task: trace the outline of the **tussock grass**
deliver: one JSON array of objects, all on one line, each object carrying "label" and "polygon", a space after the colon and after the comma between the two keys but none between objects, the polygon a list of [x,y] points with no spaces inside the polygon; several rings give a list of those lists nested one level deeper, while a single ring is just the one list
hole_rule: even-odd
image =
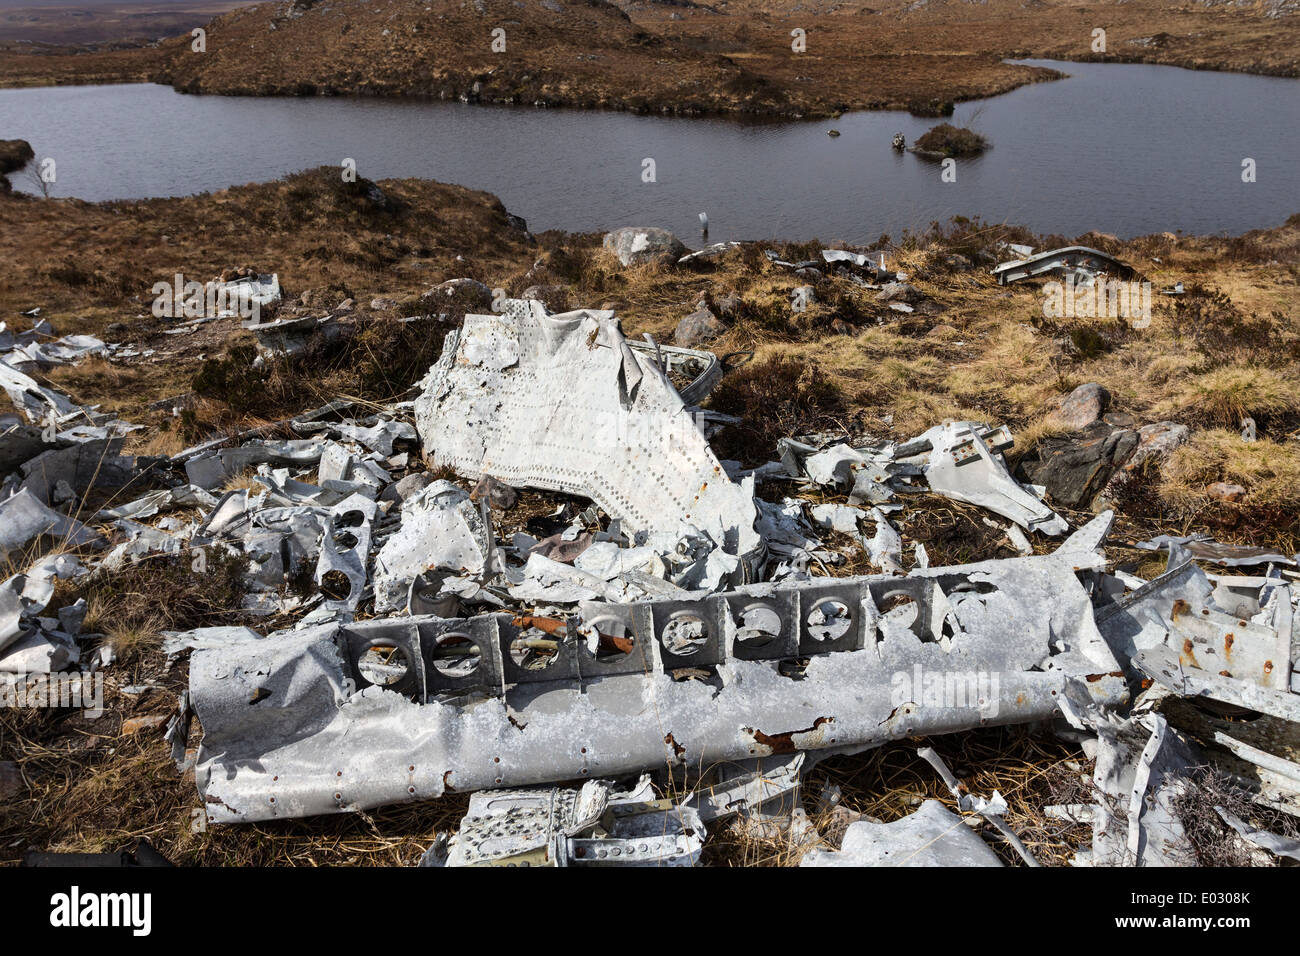
[{"label": "tussock grass", "polygon": [[775,356],[745,366],[729,375],[710,397],[710,406],[717,411],[740,416],[744,421],[729,429],[714,443],[719,455],[757,464],[773,459],[776,439],[834,425],[841,420],[846,410],[845,396],[839,386],[821,374],[816,367],[798,359]]},{"label": "tussock grass", "polygon": [[1256,506],[1288,510],[1300,509],[1300,448],[1294,442],[1280,443],[1265,439],[1244,443],[1239,433],[1223,429],[1212,429],[1194,433],[1186,444],[1175,450],[1163,468],[1159,492],[1169,500],[1183,505],[1207,501],[1206,487],[1222,480],[1239,485],[1247,489],[1247,502]]},{"label": "tussock grass", "polygon": [[1300,410],[1300,395],[1296,377],[1272,369],[1243,365],[1230,365],[1204,372],[1175,387],[1175,391],[1157,407],[1157,413],[1173,418],[1183,418],[1199,424],[1240,425],[1243,418],[1252,417],[1258,421],[1293,415]]},{"label": "tussock grass", "polygon": [[1035,451],[1040,443],[1046,439],[1057,437],[1070,433],[1071,429],[1049,413],[1017,429],[1014,434],[1015,444],[1007,456],[1013,460],[1017,460]]}]

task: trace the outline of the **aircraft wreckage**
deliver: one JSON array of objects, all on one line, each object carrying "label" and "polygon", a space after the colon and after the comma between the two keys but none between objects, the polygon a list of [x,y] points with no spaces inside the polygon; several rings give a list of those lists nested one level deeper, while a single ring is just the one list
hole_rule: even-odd
[{"label": "aircraft wreckage", "polygon": [[[210,821],[235,823],[348,811],[475,791],[462,832],[430,848],[429,865],[523,862],[563,865],[697,862],[706,825],[743,809],[789,823],[801,773],[819,759],[910,737],[1061,718],[1098,747],[1095,808],[1093,862],[1170,862],[1183,837],[1167,805],[1195,762],[1194,747],[1149,707],[1154,694],[1204,698],[1300,722],[1300,615],[1287,557],[1261,549],[1234,549],[1232,561],[1269,565],[1263,576],[1207,575],[1192,559],[1228,547],[1170,537],[1143,546],[1170,548],[1169,571],[1150,582],[1109,568],[1102,550],[1112,521],[1107,512],[1074,530],[1006,467],[1007,430],[976,422],[947,422],[901,444],[807,435],[781,441],[776,461],[749,471],[715,457],[706,437],[723,417],[697,407],[724,372],[713,354],[626,340],[613,313],[587,309],[552,316],[538,301],[510,300],[501,314],[465,316],[415,397],[355,420],[343,401],[288,422],[298,439],[275,439],[264,429],[186,449],[169,462],[188,482],[94,515],[127,537],[99,562],[108,569],[148,554],[223,547],[250,560],[249,613],[305,611],[294,627],[263,634],[247,627],[212,627],[167,635],[168,653],[190,650],[189,689],[166,733],[181,763],[195,716],[202,727],[195,776]],[[908,555],[889,517],[901,496],[921,489],[987,509],[1023,557],[931,568],[921,545]],[[76,660],[77,608],[41,618],[56,578],[85,572],[74,557],[61,557],[0,584],[0,679],[38,659]],[[898,859],[901,847],[925,861],[995,862],[967,837],[932,841],[949,824],[937,804],[906,824],[853,823],[840,851],[809,854],[808,866]],[[34,422],[53,414],[69,425],[43,454],[66,454],[130,428],[0,367],[5,387]],[[557,510],[562,530],[542,540],[521,531],[500,540],[491,509],[520,487],[562,492],[594,503]],[[57,492],[18,473],[7,504],[19,509],[6,550],[42,533],[93,534],[47,507]],[[1259,800],[1300,814],[1300,768],[1248,738],[1232,739],[1233,753],[1260,773]],[[957,797],[959,809],[1004,830],[1001,796],[973,797],[932,752],[924,754]],[[771,478],[842,491],[849,504],[762,500],[754,486]],[[819,539],[826,531],[852,535],[881,573],[844,578],[826,572],[844,558]],[[394,481],[418,441],[427,461],[476,484],[471,494],[450,480]],[[681,778],[698,789],[678,802],[656,799],[645,773]],[[141,524],[150,514],[197,506],[201,521]],[[312,599],[289,593],[283,582],[308,571],[323,591]],[[227,478],[253,466],[257,488],[211,494]],[[1237,821],[1245,838],[1284,853],[1286,840]],[[33,455],[46,445],[15,425],[9,450]],[[1052,553],[1034,554],[1025,532],[1060,538]],[[1126,827],[1113,808],[1137,801]]]}]

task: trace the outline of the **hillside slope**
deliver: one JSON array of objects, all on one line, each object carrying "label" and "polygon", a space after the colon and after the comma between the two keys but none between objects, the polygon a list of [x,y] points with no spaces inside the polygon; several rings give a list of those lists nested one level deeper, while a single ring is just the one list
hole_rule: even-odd
[{"label": "hillside slope", "polygon": [[[205,52],[193,52],[189,35],[127,51],[40,49],[27,45],[0,45],[0,86],[152,79],[191,93],[413,95],[481,102],[694,114],[707,112],[822,117],[849,109],[904,108],[929,115],[941,114],[955,101],[988,96],[1059,75],[1051,71],[1008,64],[1006,58],[1032,57],[1150,63],[1300,77],[1300,0],[1263,0],[1257,3],[1163,0],[882,0],[869,5],[828,0],[620,0],[617,5],[598,0],[279,0],[236,9],[208,23]],[[1097,30],[1105,30],[1105,49],[1098,49]]]},{"label": "hillside slope", "polygon": [[325,3],[300,0],[295,3],[264,3],[234,11],[209,24],[206,53],[175,50],[159,78],[186,92],[282,94],[344,93],[381,95],[406,94],[521,104],[654,109],[666,102],[676,111],[731,109],[772,110],[783,106],[783,96],[723,56],[691,50],[676,41],[642,29],[617,8],[600,0],[561,3],[551,0],[347,0]]}]

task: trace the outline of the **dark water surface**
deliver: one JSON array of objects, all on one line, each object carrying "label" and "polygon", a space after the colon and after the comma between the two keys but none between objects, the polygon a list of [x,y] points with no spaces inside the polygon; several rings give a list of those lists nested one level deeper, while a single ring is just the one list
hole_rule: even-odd
[{"label": "dark water surface", "polygon": [[[941,182],[939,165],[890,150],[890,135],[901,130],[910,142],[936,122],[897,112],[854,112],[834,121],[745,124],[730,120],[647,117],[627,114],[475,106],[415,100],[185,96],[157,84],[0,90],[0,138],[23,138],[57,163],[53,194],[94,200],[182,195],[277,178],[285,173],[353,158],[364,178],[426,177],[492,191],[535,229],[595,230],[630,224],[666,226],[696,244],[699,212],[709,213],[712,238],[816,238],[865,242],[961,214],[1029,225],[1037,231],[1076,235],[1092,228],[1124,237],[1151,232],[1232,233],[1279,224],[1300,209],[1300,81],[1152,66],[1026,61],[1067,71],[1069,79],[1025,87],[1001,96],[959,105],[952,122],[973,126],[995,145],[983,157],[958,162],[956,183]],[[1242,183],[1242,159],[1255,159],[1257,182]],[[656,182],[642,182],[643,160],[654,159]],[[33,191],[25,170],[11,177],[18,189]]]}]

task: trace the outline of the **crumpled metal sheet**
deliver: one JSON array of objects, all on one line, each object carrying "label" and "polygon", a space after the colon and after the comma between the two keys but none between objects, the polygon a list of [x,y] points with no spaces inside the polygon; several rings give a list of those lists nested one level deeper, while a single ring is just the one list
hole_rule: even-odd
[{"label": "crumpled metal sheet", "polygon": [[1247,823],[1223,807],[1215,807],[1222,820],[1247,841],[1278,856],[1285,856],[1300,862],[1300,840],[1284,836],[1254,827]]},{"label": "crumpled metal sheet", "polygon": [[326,596],[323,605],[329,611],[350,613],[354,611],[363,594],[369,578],[370,551],[373,521],[376,515],[376,505],[374,501],[356,493],[333,507],[321,541],[320,554],[315,574],[316,583],[321,586],[330,573],[340,573],[347,579],[349,586],[347,593],[337,597]]},{"label": "crumpled metal sheet", "polygon": [[953,422],[930,429],[916,440],[931,445],[924,467],[925,478],[932,491],[956,500],[985,507],[1029,530],[1051,535],[1063,534],[1068,529],[1066,522],[1049,507],[1019,484],[1010,474],[998,449],[1010,443],[1009,433],[982,434],[983,426],[973,422]]},{"label": "crumpled metal sheet", "polygon": [[762,818],[785,818],[800,808],[801,774],[812,765],[807,753],[797,752],[792,754],[729,762],[712,767],[680,805],[696,810],[705,823],[740,815]]},{"label": "crumpled metal sheet", "polygon": [[61,430],[56,435],[59,439],[74,442],[90,437],[106,437],[124,434],[138,427],[114,418],[110,415],[97,412],[95,407],[84,407],[76,404],[64,393],[42,386],[31,377],[0,360],[0,384],[15,407],[24,413],[30,422],[45,425],[53,421]]},{"label": "crumpled metal sheet", "polygon": [[57,391],[40,386],[34,379],[5,362],[0,360],[0,385],[6,392],[12,403],[34,423],[43,423],[52,411],[57,421],[79,413],[82,409],[65,395]]},{"label": "crumpled metal sheet", "polygon": [[70,555],[51,555],[42,559],[25,572],[11,577],[0,585],[0,671],[14,673],[50,673],[76,662],[81,656],[75,640],[85,613],[85,600],[60,612],[58,620],[38,617],[53,597],[55,579],[68,578],[84,571],[79,561]]},{"label": "crumpled metal sheet", "polygon": [[195,508],[212,509],[217,503],[217,499],[205,490],[192,485],[184,486],[150,492],[139,498],[121,505],[102,509],[94,515],[97,521],[109,521],[120,518],[130,518],[134,519],[150,517],[163,511],[175,508]]},{"label": "crumpled metal sheet", "polygon": [[109,349],[104,341],[89,335],[68,335],[56,340],[43,342],[32,341],[6,352],[1,358],[7,364],[16,368],[26,365],[42,368],[65,364],[74,364],[91,355],[105,355]]},{"label": "crumpled metal sheet", "polygon": [[[1260,609],[1250,618],[1224,612],[1214,602],[1214,594],[1223,592],[1190,560],[1097,610],[1097,624],[1131,677],[1150,677],[1180,696],[1202,696],[1263,711],[1290,720],[1300,719],[1300,694],[1292,693],[1292,645],[1297,632],[1292,588],[1279,578],[1263,578],[1252,604]],[[1233,604],[1241,604],[1242,596],[1234,595]]]},{"label": "crumpled metal sheet", "polygon": [[800,860],[800,867],[999,867],[1003,865],[999,858],[969,826],[937,800],[926,800],[914,813],[891,823],[856,821],[848,826],[839,851],[813,849]]},{"label": "crumpled metal sheet", "polygon": [[377,613],[406,607],[412,583],[418,577],[433,568],[456,574],[481,575],[486,568],[490,550],[489,533],[470,497],[464,490],[446,481],[439,481],[426,486],[419,494],[401,503],[401,527],[382,545],[375,562],[375,605]]},{"label": "crumpled metal sheet", "polygon": [[124,489],[141,480],[151,467],[165,459],[118,455],[123,440],[118,437],[88,437],[73,444],[63,447],[49,449],[22,464],[18,472],[22,488],[30,491],[38,498],[49,503],[61,503],[61,495],[82,495],[91,488]]},{"label": "crumpled metal sheet", "polygon": [[862,543],[869,555],[872,562],[883,571],[889,573],[902,573],[902,537],[879,508],[873,508],[871,513],[876,525],[874,536],[870,540],[863,537]]},{"label": "crumpled metal sheet", "polygon": [[268,463],[276,465],[309,466],[320,461],[326,443],[318,439],[291,439],[282,441],[251,440],[234,447],[217,449],[186,459],[184,465],[190,483],[204,489],[216,488],[226,480],[257,464]]},{"label": "crumpled metal sheet", "polygon": [[113,547],[100,563],[100,567],[109,570],[117,570],[143,556],[162,553],[176,554],[183,550],[185,543],[182,538],[153,527],[125,518],[113,521],[114,527],[128,535],[127,540]]},{"label": "crumpled metal sheet", "polygon": [[1098,749],[1094,778],[1099,793],[1094,822],[1093,846],[1088,861],[1094,866],[1172,866],[1194,864],[1194,852],[1177,812],[1176,800],[1186,787],[1193,785],[1189,774],[1203,762],[1192,744],[1159,714],[1151,713],[1123,720],[1110,716],[1097,721]]},{"label": "crumpled metal sheet", "polygon": [[1190,558],[1204,560],[1229,567],[1248,566],[1275,563],[1294,565],[1298,562],[1295,555],[1288,556],[1274,550],[1251,546],[1226,544],[1213,541],[1203,535],[1176,536],[1161,535],[1144,542],[1137,542],[1134,546],[1140,549],[1156,551],[1164,549],[1170,551],[1169,566],[1182,564]]},{"label": "crumpled metal sheet", "polygon": [[1204,697],[1250,710],[1256,710],[1291,722],[1300,722],[1300,694],[1285,690],[1273,690],[1248,680],[1236,679],[1185,664],[1176,651],[1162,645],[1140,651],[1135,657],[1133,663],[1140,671],[1179,696],[1188,697]]},{"label": "crumpled metal sheet", "polygon": [[669,800],[657,800],[646,776],[629,792],[619,792],[608,781],[590,780],[579,789],[481,791],[471,796],[468,812],[457,833],[448,840],[436,842],[420,863],[424,866],[690,866],[698,862],[706,832],[699,815],[691,808],[673,806]]},{"label": "crumpled metal sheet", "polygon": [[934,427],[907,442],[855,448],[841,442],[822,449],[786,438],[778,443],[779,454],[789,476],[803,475],[816,484],[850,490],[849,504],[882,504],[892,499],[897,491],[916,489],[909,479],[922,476],[932,492],[986,508],[1029,530],[1055,536],[1068,530],[1067,523],[1040,499],[1011,476],[1001,452],[1012,444],[1011,434],[1003,427],[994,429],[978,422],[950,422]]},{"label": "crumpled metal sheet", "polygon": [[33,425],[25,424],[17,415],[5,414],[0,416],[0,475],[7,475],[44,451],[54,446],[54,442],[47,442],[43,430]]},{"label": "crumpled metal sheet", "polygon": [[[759,585],[699,599],[585,606],[576,621],[552,620],[497,614],[463,620],[417,617],[329,625],[275,634],[274,639],[199,650],[191,657],[191,697],[205,733],[196,776],[211,818],[219,823],[308,815],[435,797],[447,791],[533,785],[588,776],[616,777],[666,765],[694,765],[810,750],[850,753],[901,737],[1044,719],[1057,713],[1060,693],[1074,678],[1097,700],[1116,705],[1128,697],[1117,663],[1093,623],[1090,600],[1074,568],[1101,566],[1072,552],[1067,559],[1041,556],[914,572],[911,576],[826,579],[786,586]],[[378,686],[363,675],[358,662],[372,646],[407,663],[389,683]],[[968,680],[976,670],[998,677],[981,691]],[[932,693],[936,683],[958,691],[951,701]],[[901,600],[916,607],[910,619],[896,606]],[[706,679],[675,679],[693,671]]]},{"label": "crumpled metal sheet", "polygon": [[1073,245],[1050,250],[999,264],[991,271],[1001,285],[1050,274],[1078,273],[1084,275],[1091,275],[1104,272],[1124,276],[1133,274],[1132,266],[1100,250],[1078,245]]},{"label": "crumpled metal sheet", "polygon": [[487,473],[515,487],[531,487],[585,496],[622,521],[627,532],[661,531],[679,535],[702,531],[727,553],[746,556],[759,548],[751,483],[735,484],[728,478],[676,391],[656,363],[628,344],[612,311],[580,310],[551,316],[537,300],[507,300],[503,314],[467,316],[461,332],[448,337],[442,357],[422,383],[423,391],[415,404],[416,423],[428,457],[474,481]]},{"label": "crumpled metal sheet", "polygon": [[225,303],[226,308],[220,313],[220,317],[244,316],[255,311],[259,313],[273,311],[282,302],[282,292],[277,273],[252,275],[238,278],[227,282],[212,282],[208,286],[215,286],[218,293],[217,301]]},{"label": "crumpled metal sheet", "polygon": [[918,748],[917,754],[936,770],[963,812],[977,814],[994,827],[1005,841],[1016,851],[1028,866],[1037,868],[1041,865],[1003,819],[1009,806],[997,789],[987,798],[973,794],[958,779],[934,749],[929,747]]},{"label": "crumpled metal sheet", "polygon": [[1128,672],[1133,673],[1131,662],[1139,650],[1163,642],[1168,632],[1165,622],[1172,616],[1175,604],[1181,603],[1193,607],[1210,606],[1213,587],[1204,572],[1191,561],[1170,568],[1158,577],[1143,583],[1128,594],[1097,608],[1096,621],[1102,633]]},{"label": "crumpled metal sheet", "polygon": [[690,374],[695,376],[677,390],[680,398],[688,407],[702,403],[724,377],[725,370],[721,360],[712,352],[662,344],[657,342],[640,342],[627,339],[627,344],[635,351],[643,353],[652,358],[666,376]]},{"label": "crumpled metal sheet", "polygon": [[77,547],[101,541],[100,536],[77,520],[54,511],[40,501],[29,491],[25,489],[0,502],[0,558],[15,555],[37,538],[47,536],[59,539],[60,543],[70,547]]}]

